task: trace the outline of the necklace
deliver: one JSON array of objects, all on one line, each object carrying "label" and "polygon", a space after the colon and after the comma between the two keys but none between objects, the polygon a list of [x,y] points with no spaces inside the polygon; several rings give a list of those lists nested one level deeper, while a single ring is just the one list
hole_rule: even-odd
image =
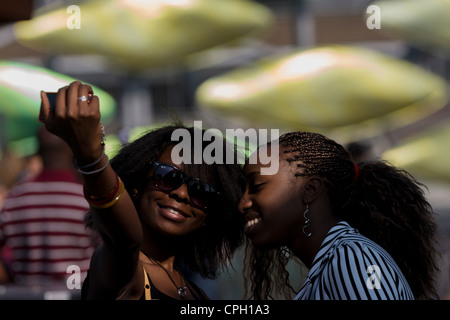
[{"label": "necklace", "polygon": [[[177,290],[177,294],[182,298],[185,298],[187,295],[187,288],[186,284],[183,286],[177,286],[177,285],[171,276],[168,270],[161,264],[156,260],[155,260],[152,258],[147,256],[149,259],[163,269],[173,284]],[[180,272],[180,276],[182,280],[182,282],[184,282],[181,274]]]}]

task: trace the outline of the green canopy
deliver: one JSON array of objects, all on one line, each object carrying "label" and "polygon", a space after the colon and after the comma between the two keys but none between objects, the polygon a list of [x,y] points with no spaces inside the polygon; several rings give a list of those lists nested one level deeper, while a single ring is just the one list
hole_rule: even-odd
[{"label": "green canopy", "polygon": [[[5,61],[0,61],[0,107],[0,134],[2,143],[7,145],[16,140],[14,145],[16,150],[19,150],[21,145],[27,150],[21,151],[26,153],[31,152],[35,133],[42,124],[38,121],[38,117],[40,108],[40,91],[55,92],[60,88],[76,80],[70,77],[45,68],[17,62]],[[116,109],[116,104],[113,98],[106,92],[92,85],[95,95],[99,96],[102,121],[105,125],[113,119]],[[26,139],[19,143],[16,141]]]}]

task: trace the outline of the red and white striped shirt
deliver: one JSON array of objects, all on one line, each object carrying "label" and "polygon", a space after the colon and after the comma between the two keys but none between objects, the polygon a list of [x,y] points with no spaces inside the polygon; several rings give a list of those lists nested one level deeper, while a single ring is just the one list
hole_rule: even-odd
[{"label": "red and white striped shirt", "polygon": [[81,279],[84,280],[95,244],[95,238],[85,227],[83,220],[85,214],[89,207],[83,195],[82,185],[77,178],[75,174],[69,171],[44,171],[36,179],[24,183],[12,189],[5,200],[3,209],[0,214],[0,243],[9,247],[12,252],[12,259],[10,267],[16,283],[24,285],[40,285],[59,284],[63,285],[70,274],[66,273],[69,265],[77,265],[81,271]]}]

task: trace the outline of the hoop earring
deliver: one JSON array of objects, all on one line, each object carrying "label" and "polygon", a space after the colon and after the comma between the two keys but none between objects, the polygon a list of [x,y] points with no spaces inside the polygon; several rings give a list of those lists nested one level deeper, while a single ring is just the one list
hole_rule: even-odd
[{"label": "hoop earring", "polygon": [[281,255],[281,259],[284,261],[289,261],[292,257],[292,255],[290,249],[286,246],[282,246],[280,247]]},{"label": "hoop earring", "polygon": [[305,230],[311,226],[310,220],[311,218],[311,214],[309,210],[309,206],[310,205],[306,204],[306,208],[303,214],[305,221],[303,226],[302,229],[303,234],[307,237],[309,237],[312,235],[312,231],[308,232]]}]

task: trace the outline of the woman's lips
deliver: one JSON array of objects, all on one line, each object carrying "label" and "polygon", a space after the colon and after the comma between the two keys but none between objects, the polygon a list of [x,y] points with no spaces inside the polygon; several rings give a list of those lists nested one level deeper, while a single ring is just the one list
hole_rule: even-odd
[{"label": "woman's lips", "polygon": [[170,207],[162,207],[164,206],[160,207],[160,212],[162,216],[166,218],[175,222],[180,222],[184,221],[190,217],[183,212],[177,209]]}]

